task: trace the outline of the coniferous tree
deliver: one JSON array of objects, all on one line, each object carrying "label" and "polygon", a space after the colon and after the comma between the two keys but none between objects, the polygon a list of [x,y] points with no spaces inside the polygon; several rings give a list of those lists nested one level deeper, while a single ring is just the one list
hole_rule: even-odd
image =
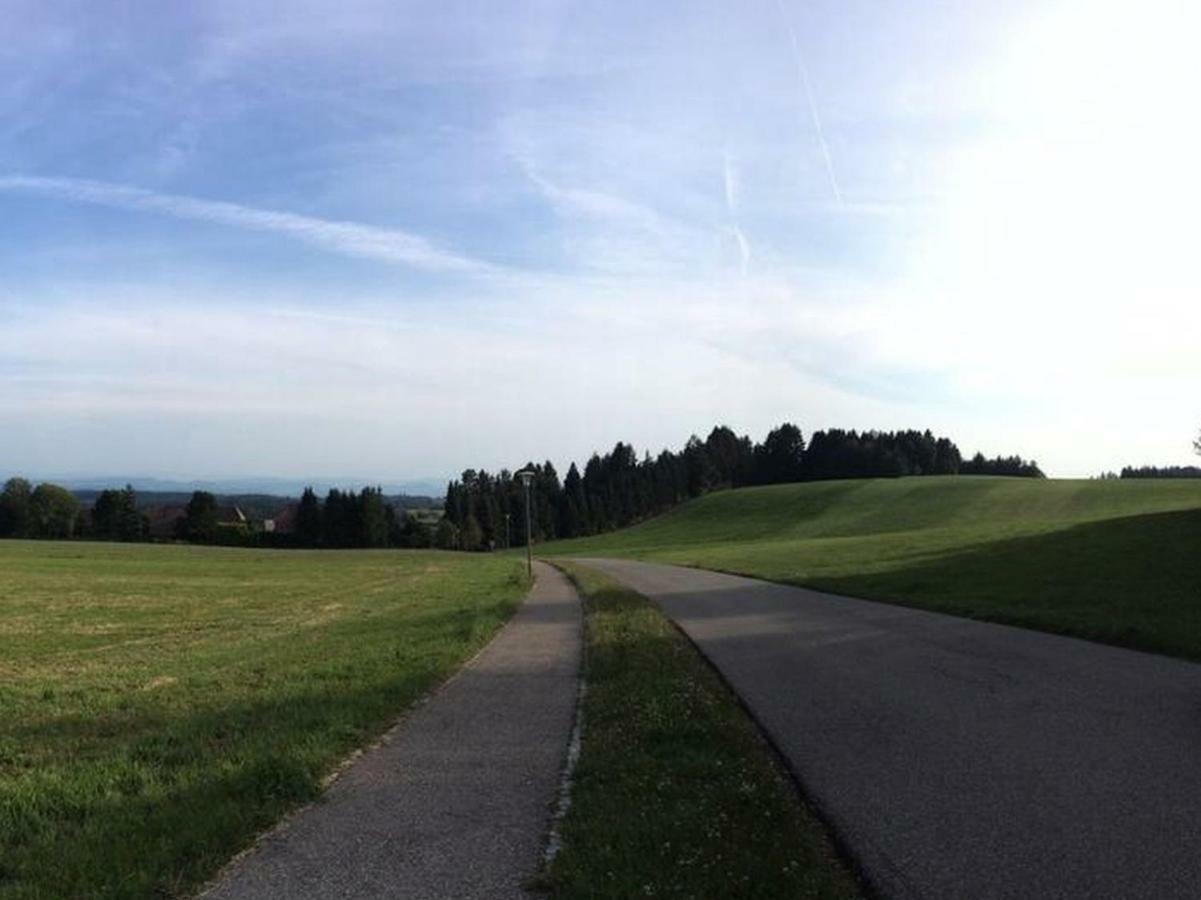
[{"label": "coniferous tree", "polygon": [[447,487],[444,503],[443,515],[446,520],[453,524],[459,523],[462,519],[463,515],[461,494],[462,490],[461,482],[453,479]]},{"label": "coniferous tree", "polygon": [[387,546],[389,533],[388,523],[381,488],[364,488],[358,496],[355,508],[357,519],[353,545],[361,547],[375,548]]},{"label": "coniferous tree", "polygon": [[718,486],[738,487],[749,483],[754,465],[753,446],[749,438],[736,435],[729,427],[722,425],[714,428],[705,441],[705,449],[715,472]]},{"label": "coniferous tree", "polygon": [[935,469],[934,474],[949,475],[959,474],[962,461],[960,453],[956,445],[946,438],[940,438],[936,441],[935,452]]},{"label": "coniferous tree", "polygon": [[786,422],[769,432],[763,443],[755,448],[755,469],[760,483],[784,483],[802,480],[804,471],[805,445],[803,436],[799,428],[793,424]]},{"label": "coniferous tree", "polygon": [[150,527],[149,518],[138,510],[136,494],[131,484],[127,484],[120,493],[119,502],[119,526],[118,531],[120,540],[129,542],[145,540],[149,539]]},{"label": "coniferous tree", "polygon": [[323,531],[321,503],[311,487],[306,487],[302,495],[297,508],[295,529],[297,542],[302,546],[313,547],[320,545]]},{"label": "coniferous tree", "polygon": [[460,549],[458,527],[449,519],[444,517],[439,522],[435,530],[434,544],[440,549],[451,550]]},{"label": "coniferous tree", "polygon": [[717,472],[708,455],[705,446],[696,435],[692,435],[686,444],[683,453],[683,461],[686,474],[687,493],[689,497],[696,497],[706,492],[716,484]]},{"label": "coniferous tree", "polygon": [[93,504],[91,515],[91,529],[90,533],[92,537],[105,540],[118,540],[119,499],[117,490],[105,489],[99,494]]},{"label": "coniferous tree", "polygon": [[475,514],[469,512],[460,533],[461,550],[482,550],[483,538],[483,533]]},{"label": "coniferous tree", "polygon": [[364,533],[361,510],[361,496],[352,491],[342,491],[338,489],[331,489],[327,495],[322,512],[322,543],[331,547],[349,548],[361,545]]},{"label": "coniferous tree", "polygon": [[179,536],[186,540],[199,543],[211,543],[216,540],[219,519],[217,501],[212,493],[205,491],[195,491],[192,496],[179,523]]},{"label": "coniferous tree", "polygon": [[91,535],[99,539],[130,542],[142,540],[148,537],[149,525],[147,518],[137,510],[136,494],[132,486],[127,484],[123,490],[104,490],[98,496],[93,505],[91,516]]},{"label": "coniferous tree", "polygon": [[578,537],[588,533],[587,522],[587,505],[581,476],[574,461],[570,466],[564,480],[560,509],[560,532],[563,537]]}]

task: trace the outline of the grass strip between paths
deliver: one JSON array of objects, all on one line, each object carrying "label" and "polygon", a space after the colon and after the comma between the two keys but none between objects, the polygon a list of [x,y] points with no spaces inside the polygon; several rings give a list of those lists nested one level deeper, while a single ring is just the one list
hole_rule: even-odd
[{"label": "grass strip between paths", "polygon": [[837,855],[822,824],[800,798],[791,779],[740,704],[702,656],[649,600],[594,571],[571,563],[556,562],[579,587],[585,606],[585,676],[587,688],[583,704],[583,745],[572,789],[572,804],[560,827],[562,846],[538,885],[557,897],[801,897],[846,898],[861,896],[856,879]]}]

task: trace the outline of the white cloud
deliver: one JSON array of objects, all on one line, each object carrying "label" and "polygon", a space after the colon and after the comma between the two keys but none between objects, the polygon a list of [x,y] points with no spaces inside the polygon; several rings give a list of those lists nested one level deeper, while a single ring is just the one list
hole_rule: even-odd
[{"label": "white cloud", "polygon": [[[402,308],[385,298],[343,299],[341,307],[288,308],[285,296],[251,298],[231,292],[220,300],[165,287],[109,291],[84,303],[5,307],[5,378],[0,381],[0,427],[60,437],[11,452],[8,465],[63,471],[80,469],[79,447],[111,446],[124,423],[136,421],[140,438],[120,448],[122,467],[157,474],[309,474],[335,471],[385,476],[449,474],[469,465],[514,465],[532,456],[566,464],[623,438],[654,452],[723,421],[759,436],[785,416],[805,424],[896,423],[916,410],[837,386],[805,356],[827,341],[829,358],[853,323],[804,311],[784,284],[723,282],[641,282],[625,278],[585,284],[573,279],[526,283],[520,309],[458,300],[420,308]],[[805,353],[793,355],[786,335]]]}]

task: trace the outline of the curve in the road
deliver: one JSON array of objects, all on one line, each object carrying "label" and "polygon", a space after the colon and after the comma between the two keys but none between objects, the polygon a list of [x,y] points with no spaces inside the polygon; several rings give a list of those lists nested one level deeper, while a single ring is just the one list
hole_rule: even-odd
[{"label": "curve in the road", "polygon": [[874,890],[884,897],[974,900],[989,898],[1193,898],[1201,896],[1201,665],[1089,642],[694,569],[619,560],[579,559],[658,602],[722,673],[771,736]]}]

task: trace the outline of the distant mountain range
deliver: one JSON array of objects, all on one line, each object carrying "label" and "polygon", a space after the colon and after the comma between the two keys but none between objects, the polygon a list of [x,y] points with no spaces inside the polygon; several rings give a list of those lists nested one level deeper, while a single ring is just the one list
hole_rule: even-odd
[{"label": "distant mountain range", "polygon": [[109,488],[120,488],[129,483],[138,492],[171,493],[189,493],[201,490],[223,495],[266,495],[286,497],[299,497],[305,487],[312,487],[318,495],[324,495],[332,488],[358,490],[365,486],[380,487],[386,495],[414,495],[441,498],[445,493],[446,481],[430,478],[395,481],[387,481],[350,477],[299,478],[257,477],[203,480],[178,480],[130,475],[52,475],[41,477],[30,477],[31,482],[46,481],[55,483],[74,491],[97,491]]}]

